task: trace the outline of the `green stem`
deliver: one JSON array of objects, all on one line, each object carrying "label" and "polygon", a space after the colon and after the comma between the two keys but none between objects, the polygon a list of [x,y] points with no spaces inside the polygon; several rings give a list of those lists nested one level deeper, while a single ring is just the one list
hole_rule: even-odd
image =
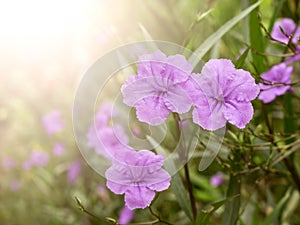
[{"label": "green stem", "polygon": [[174,225],[172,224],[171,223],[160,218],[160,216],[155,213],[152,209],[150,205],[149,207],[148,207],[150,212],[153,216],[157,218],[158,222],[157,220],[154,224],[159,222],[169,225]]},{"label": "green stem", "polygon": [[194,221],[196,220],[197,214],[196,203],[195,198],[193,193],[192,184],[190,178],[188,165],[187,162],[184,166],[184,170],[187,184],[188,191],[190,199],[191,205],[193,216]]},{"label": "green stem", "polygon": [[177,113],[173,113],[173,116],[176,122],[176,134],[178,142],[178,143],[180,146],[181,147],[180,156],[183,161],[184,165],[184,170],[186,181],[186,183],[190,199],[190,200],[192,211],[194,222],[195,222],[197,215],[197,211],[195,198],[193,192],[193,187],[190,179],[190,175],[186,157],[185,150],[184,146],[181,141],[181,121],[179,116]]}]

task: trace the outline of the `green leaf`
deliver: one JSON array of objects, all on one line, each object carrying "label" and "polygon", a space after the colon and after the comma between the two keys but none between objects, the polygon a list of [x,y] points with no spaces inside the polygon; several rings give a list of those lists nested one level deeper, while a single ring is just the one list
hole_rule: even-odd
[{"label": "green leaf", "polygon": [[268,32],[271,33],[272,29],[276,19],[278,16],[282,8],[283,4],[286,0],[280,0],[277,4],[274,10],[274,12],[270,21],[268,29]]},{"label": "green leaf", "polygon": [[209,139],[206,145],[206,148],[200,161],[198,169],[200,171],[204,171],[213,161],[216,157],[218,153],[221,149],[222,148],[222,144],[226,130],[225,127],[220,129],[219,130],[210,132]]},{"label": "green leaf", "polygon": [[[294,106],[292,100],[292,94],[288,92],[287,92],[284,97],[283,105],[284,107],[284,132],[287,134],[294,134],[297,129],[295,125],[295,121],[293,113],[293,108]],[[295,141],[295,140],[296,139],[292,138],[288,140],[287,139],[286,144],[289,144]]]},{"label": "green leaf", "polygon": [[239,215],[240,201],[240,188],[241,190],[240,176],[238,175],[234,176],[232,173],[230,176],[230,178],[227,192],[226,194],[227,198],[233,197],[234,196],[238,196],[231,201],[226,203],[225,206],[224,217],[223,215],[222,225],[234,225],[237,223]]},{"label": "green leaf", "polygon": [[235,198],[239,196],[238,195],[234,196],[233,196],[212,204],[212,208],[206,211],[202,210],[198,215],[196,221],[196,225],[206,225],[210,224],[209,220],[215,211],[217,210],[226,203],[231,201]]},{"label": "green leaf", "polygon": [[141,30],[145,39],[146,40],[150,42],[147,42],[147,46],[154,51],[158,49],[158,47],[153,40],[154,40],[146,28],[140,23],[139,24],[138,23],[139,27]]},{"label": "green leaf", "polygon": [[[175,195],[180,206],[187,216],[191,221],[193,220],[193,216],[191,207],[191,203],[188,195],[184,185],[180,176],[178,172],[176,172],[176,167],[173,160],[169,157],[168,158],[164,164],[165,169],[171,174],[175,174],[172,177],[171,183],[171,187],[174,192]],[[152,145],[155,149],[158,154],[163,155],[166,160],[167,156],[167,151],[155,141],[152,137],[148,136],[147,135],[147,139]]]},{"label": "green leaf", "polygon": [[207,38],[196,50],[193,55],[189,58],[189,60],[194,67],[196,66],[205,54],[209,51],[211,47],[217,43],[222,37],[225,34],[231,29],[241,20],[245,17],[261,3],[261,1],[259,1],[241,12],[241,13],[230,20],[228,21],[214,33]]},{"label": "green leaf", "polygon": [[[259,52],[264,52],[264,41],[263,43],[264,38],[260,27],[258,15],[258,9],[255,9],[250,15],[250,21],[249,19],[250,25],[250,36],[251,48],[256,51]],[[260,74],[265,71],[264,64],[264,57],[255,53],[252,53],[253,63],[256,70],[258,74]]]},{"label": "green leaf", "polygon": [[249,48],[248,47],[238,59],[235,64],[235,65],[237,69],[242,68],[242,67],[244,64],[245,60],[247,57],[249,52]]},{"label": "green leaf", "polygon": [[268,217],[263,221],[262,225],[272,225],[274,221],[279,215],[282,211],[284,207],[290,198],[292,193],[292,188],[289,188],[284,196],[276,206]]}]

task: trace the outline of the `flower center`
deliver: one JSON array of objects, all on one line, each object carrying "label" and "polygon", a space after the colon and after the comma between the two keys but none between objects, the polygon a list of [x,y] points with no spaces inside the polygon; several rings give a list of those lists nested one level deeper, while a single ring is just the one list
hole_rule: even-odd
[{"label": "flower center", "polygon": [[218,97],[213,97],[213,99],[220,103],[224,103],[225,100],[224,99],[223,95],[219,95]]}]

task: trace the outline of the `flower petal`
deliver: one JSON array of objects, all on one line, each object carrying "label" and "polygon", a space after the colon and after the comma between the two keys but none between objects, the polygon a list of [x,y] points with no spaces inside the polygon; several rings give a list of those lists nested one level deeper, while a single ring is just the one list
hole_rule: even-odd
[{"label": "flower petal", "polygon": [[[271,35],[272,38],[276,40],[286,44],[289,42],[289,38],[285,35],[290,35],[292,34],[296,27],[296,25],[294,21],[292,19],[288,18],[283,18],[282,20],[275,23],[272,30]],[[296,31],[293,40],[292,38],[293,43],[295,43],[297,42],[297,38],[299,31]],[[280,28],[280,27],[283,29],[286,34],[283,34]]]},{"label": "flower petal", "polygon": [[189,111],[192,105],[192,102],[190,97],[185,89],[179,84],[171,87],[170,86],[168,92],[163,96],[163,100],[164,100],[166,106],[170,111],[179,113],[180,114],[185,113]]},{"label": "flower petal", "polygon": [[150,205],[155,196],[155,192],[151,190],[146,187],[140,186],[133,186],[125,192],[125,202],[127,207],[132,210],[138,208],[145,208]]},{"label": "flower petal", "polygon": [[151,190],[162,191],[168,189],[170,185],[171,177],[168,172],[163,169],[159,169],[161,170],[154,172],[156,173],[149,173],[145,176],[144,180],[147,184],[147,188],[148,186]]},{"label": "flower petal", "polygon": [[216,130],[225,126],[226,124],[226,120],[224,117],[222,110],[218,109],[220,108],[220,106],[213,108],[210,107],[208,103],[207,105],[197,106],[195,108],[193,112],[193,122],[199,125],[204,129],[212,131]]},{"label": "flower petal", "polygon": [[249,72],[241,69],[234,71],[234,76],[233,78],[228,84],[227,88],[224,88],[224,97],[226,100],[231,100],[244,101],[248,102],[256,98],[259,93],[259,86],[256,84],[254,79]]},{"label": "flower petal", "polygon": [[[266,88],[266,90],[260,92],[260,95],[259,93],[258,99],[264,102],[265,103],[269,103],[275,99],[276,98],[276,94],[275,93],[272,89],[274,88],[270,87],[268,88]],[[263,86],[261,85],[260,85],[261,87]]]},{"label": "flower petal", "polygon": [[147,97],[136,103],[135,108],[136,106],[136,111],[137,117],[140,121],[145,122],[153,126],[158,125],[164,122],[167,118],[169,114],[169,112],[164,103],[163,99],[159,97],[151,96]]},{"label": "flower petal", "polygon": [[251,102],[241,102],[233,101],[229,101],[225,103],[225,108],[224,115],[225,117],[228,121],[229,122],[234,125],[241,129],[244,128],[245,128],[246,124],[249,123],[253,116],[253,108]]},{"label": "flower petal", "polygon": [[167,56],[159,50],[157,50],[157,51],[151,54],[147,54],[142,56],[139,58],[138,67],[138,73],[139,75],[148,76],[155,76],[160,75],[165,72],[164,71],[166,66]]},{"label": "flower petal", "polygon": [[170,56],[167,59],[167,63],[164,75],[164,77],[169,79],[170,80],[175,84],[186,81],[191,73],[193,68],[190,62],[187,61],[183,55],[182,55],[176,54],[178,55]]},{"label": "flower petal", "polygon": [[105,172],[105,176],[107,180],[106,185],[110,190],[116,194],[123,194],[130,186],[132,182],[131,179],[130,175],[130,171],[127,171],[127,168],[121,167],[117,165],[113,165]]},{"label": "flower petal", "polygon": [[131,76],[123,86],[121,87],[121,91],[123,95],[124,99],[124,103],[130,106],[133,106],[139,101],[146,97],[153,96],[157,96],[157,92],[161,91],[160,90],[160,86],[163,86],[163,82],[161,78],[150,76],[152,77]]}]

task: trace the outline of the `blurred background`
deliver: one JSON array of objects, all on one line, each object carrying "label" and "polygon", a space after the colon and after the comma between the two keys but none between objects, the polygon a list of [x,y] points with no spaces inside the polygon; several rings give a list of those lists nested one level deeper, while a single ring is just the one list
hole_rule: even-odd
[{"label": "blurred background", "polygon": [[[194,1],[178,0],[150,1],[128,0],[121,1],[87,0],[9,0],[0,0],[0,162],[0,224],[33,224],[55,225],[66,224],[100,224],[80,211],[74,199],[75,195],[79,197],[84,205],[100,217],[108,216],[118,218],[124,203],[121,196],[112,195],[105,187],[105,180],[92,170],[83,160],[76,146],[72,130],[72,106],[77,86],[84,73],[94,61],[110,50],[126,43],[145,40],[147,32],[153,39],[173,42],[194,49],[223,23],[235,15],[248,5],[249,1],[199,0]],[[225,56],[234,60],[239,54],[244,44],[225,37],[225,39],[213,48],[208,57],[216,57]],[[178,225],[186,222],[174,196],[171,192],[165,198],[170,207],[165,209],[158,199],[157,207],[167,219],[176,213]],[[210,201],[220,199],[224,192],[224,188],[209,190],[215,183],[209,183],[209,176],[215,173],[218,168],[208,172],[208,177],[202,177],[201,185],[206,184],[206,189],[200,193],[198,197]],[[230,33],[233,36],[247,40],[249,34],[242,22]],[[146,212],[139,210],[134,219],[140,221],[152,217]],[[204,19],[200,19],[200,15],[210,9],[213,9]],[[273,7],[272,1],[266,1],[262,7]],[[269,19],[269,11],[265,10],[263,15],[264,19]]]}]

